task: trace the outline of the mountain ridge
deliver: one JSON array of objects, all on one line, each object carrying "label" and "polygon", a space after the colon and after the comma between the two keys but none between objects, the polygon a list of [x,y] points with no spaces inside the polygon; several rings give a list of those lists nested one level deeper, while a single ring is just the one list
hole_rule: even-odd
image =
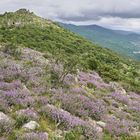
[{"label": "mountain ridge", "polygon": [[123,33],[127,34],[131,34],[140,35],[139,33],[133,31],[123,30],[115,29],[109,28],[96,24],[80,25],[79,25],[68,23],[59,22],[57,23],[64,25],[62,24],[66,25],[64,24],[69,25],[70,25],[78,27],[90,27],[88,28],[93,27],[94,27],[106,30],[109,30],[115,32],[120,32],[120,34]]},{"label": "mountain ridge", "polygon": [[139,47],[140,41],[139,43],[140,38],[140,34],[135,33],[133,32],[114,30],[102,27],[97,25],[93,25],[77,26],[69,24],[63,24],[59,23],[64,27],[72,31],[79,34],[80,35],[93,42],[94,43],[96,43],[103,47],[105,47],[117,52],[118,53],[128,56],[137,60],[140,60],[140,56],[133,53],[133,52],[138,51],[139,51]]}]

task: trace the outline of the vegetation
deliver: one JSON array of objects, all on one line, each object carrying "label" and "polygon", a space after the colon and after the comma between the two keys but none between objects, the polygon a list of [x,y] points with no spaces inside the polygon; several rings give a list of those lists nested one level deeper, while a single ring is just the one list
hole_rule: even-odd
[{"label": "vegetation", "polygon": [[103,47],[109,48],[110,49],[123,55],[128,56],[134,59],[139,61],[140,59],[138,52],[139,50],[139,42],[140,34],[135,33],[130,31],[121,31],[108,29],[97,25],[92,25],[78,26],[70,24],[58,23],[67,29],[74,32],[97,44],[99,44]]},{"label": "vegetation", "polygon": [[[22,9],[14,13],[6,13],[0,16],[0,40],[1,44],[0,49],[0,139],[5,140],[78,140],[98,140],[102,139],[109,140],[117,139],[128,140],[139,139],[140,123],[139,112],[140,114],[140,95],[134,92],[130,92],[130,90],[140,91],[139,75],[140,75],[139,67],[140,67],[139,63],[124,58],[106,49],[103,49],[64,29],[50,21],[39,18],[25,9]],[[124,87],[128,90],[127,92]]]},{"label": "vegetation", "polygon": [[20,10],[14,13],[6,13],[0,16],[0,41],[5,43],[9,42],[18,45],[22,45],[45,53],[50,52],[55,57],[58,53],[61,58],[66,61],[75,56],[79,57],[79,63],[78,61],[79,68],[83,69],[96,70],[104,79],[108,81],[110,80],[117,81],[121,83],[129,90],[140,91],[140,82],[138,78],[140,75],[140,66],[139,62],[135,62],[132,60],[124,58],[118,55],[107,49],[104,49],[100,47],[95,45],[79,36],[75,34],[64,29],[55,23],[51,22],[52,21],[42,19],[33,14],[28,11],[24,10]]},{"label": "vegetation", "polygon": [[[79,61],[78,63],[81,69],[86,69],[95,70],[100,73],[103,78],[108,81],[110,80],[115,81],[121,82],[126,88],[131,90],[140,91],[140,82],[138,78],[140,74],[139,67],[140,67],[139,63],[131,60],[126,59],[116,54],[109,50],[99,47],[80,37],[75,34],[68,31],[62,28],[55,23],[40,18],[36,16],[28,11],[19,10],[15,13],[6,13],[0,16],[0,41],[5,43],[9,42],[18,45],[23,45],[30,48],[43,52],[50,52],[55,58],[56,54],[62,55],[63,59],[66,61],[75,56],[79,56]],[[131,87],[128,86],[131,85]]]}]

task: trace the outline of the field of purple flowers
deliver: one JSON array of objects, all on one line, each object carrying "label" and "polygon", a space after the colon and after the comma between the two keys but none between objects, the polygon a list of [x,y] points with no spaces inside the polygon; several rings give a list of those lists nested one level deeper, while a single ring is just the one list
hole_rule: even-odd
[{"label": "field of purple flowers", "polygon": [[118,83],[113,82],[108,83],[104,82],[100,76],[94,71],[81,71],[77,70],[76,74],[69,73],[65,76],[61,84],[51,86],[54,80],[52,74],[59,75],[63,72],[63,64],[55,64],[51,57],[45,57],[44,54],[27,48],[21,48],[19,57],[17,58],[10,54],[4,51],[4,47],[0,47],[0,140],[76,140],[140,140],[140,95],[132,92],[128,92]]}]

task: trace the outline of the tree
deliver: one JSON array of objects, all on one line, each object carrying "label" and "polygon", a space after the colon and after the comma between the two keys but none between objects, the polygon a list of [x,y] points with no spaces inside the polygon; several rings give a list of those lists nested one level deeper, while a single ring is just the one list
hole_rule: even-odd
[{"label": "tree", "polygon": [[71,55],[71,57],[69,57],[63,56],[66,54],[61,52],[65,50],[61,50],[60,48],[56,48],[58,49],[58,51],[54,51],[53,57],[54,55],[54,57],[52,61],[52,77],[53,77],[52,79],[56,78],[55,79],[55,81],[60,84],[63,83],[64,80],[66,76],[70,73],[75,73],[77,70],[77,66],[79,61],[79,57],[75,55]]}]

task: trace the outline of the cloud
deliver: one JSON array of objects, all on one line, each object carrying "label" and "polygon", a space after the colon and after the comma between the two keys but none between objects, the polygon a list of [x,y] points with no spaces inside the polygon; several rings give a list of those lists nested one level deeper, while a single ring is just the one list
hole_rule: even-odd
[{"label": "cloud", "polygon": [[140,30],[140,1],[138,0],[68,0],[21,0],[2,0],[4,1],[0,1],[0,13],[4,13],[6,11],[15,11],[20,8],[25,8],[29,9],[42,17],[54,20],[72,23],[79,24],[95,24],[95,23],[100,25],[109,27],[114,28],[121,28],[133,30]]}]

